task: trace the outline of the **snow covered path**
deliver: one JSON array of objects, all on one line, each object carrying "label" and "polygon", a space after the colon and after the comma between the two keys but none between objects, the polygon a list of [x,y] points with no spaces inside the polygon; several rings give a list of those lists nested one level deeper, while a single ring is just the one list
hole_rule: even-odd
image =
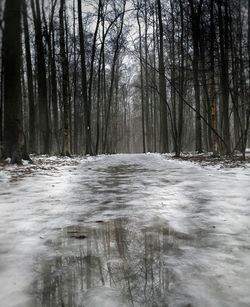
[{"label": "snow covered path", "polygon": [[203,168],[188,162],[169,160],[159,155],[128,155],[106,156],[85,160],[78,166],[64,166],[58,171],[53,171],[12,181],[0,174],[0,306],[7,307],[65,306],[88,307],[151,306],[212,306],[250,306],[250,169],[231,169],[219,170],[211,167]]}]

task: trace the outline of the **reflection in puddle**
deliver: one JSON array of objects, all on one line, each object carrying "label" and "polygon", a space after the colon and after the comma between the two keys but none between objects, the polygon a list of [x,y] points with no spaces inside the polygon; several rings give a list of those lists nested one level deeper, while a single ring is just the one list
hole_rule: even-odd
[{"label": "reflection in puddle", "polygon": [[[178,240],[188,240],[188,238],[180,238],[173,233],[160,228],[156,229],[152,228],[139,229],[136,224],[123,219],[117,219],[109,222],[97,221],[93,223],[81,223],[62,229],[58,239],[50,243],[49,248],[53,249],[52,255],[42,263],[38,261],[37,268],[40,273],[34,286],[35,306],[83,306],[87,307],[102,306],[168,306],[169,297],[173,288],[178,281],[178,275],[172,266],[171,270],[167,265],[167,259],[170,254],[180,258],[181,252],[178,246]],[[188,303],[181,306],[188,306]]]}]

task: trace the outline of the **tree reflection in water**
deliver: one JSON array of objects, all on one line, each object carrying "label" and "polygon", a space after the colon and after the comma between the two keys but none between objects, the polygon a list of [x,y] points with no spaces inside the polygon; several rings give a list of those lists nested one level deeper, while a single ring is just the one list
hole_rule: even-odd
[{"label": "tree reflection in water", "polygon": [[50,248],[54,251],[46,261],[38,264],[39,275],[34,287],[35,306],[82,306],[86,307],[101,306],[168,306],[169,298],[172,290],[178,282],[178,275],[175,271],[168,268],[167,261],[168,255],[180,256],[181,252],[178,248],[178,238],[172,235],[165,229],[139,229],[136,224],[123,219],[119,219],[107,222],[98,221],[94,223],[84,223],[63,229],[59,238],[54,241],[50,241]]}]

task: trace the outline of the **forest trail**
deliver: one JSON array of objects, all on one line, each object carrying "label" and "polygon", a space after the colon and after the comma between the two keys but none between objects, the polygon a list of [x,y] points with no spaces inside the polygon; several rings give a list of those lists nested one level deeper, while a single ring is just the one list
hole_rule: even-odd
[{"label": "forest trail", "polygon": [[249,221],[250,213],[250,168],[218,169],[196,165],[189,162],[170,160],[163,156],[151,154],[147,155],[128,155],[104,156],[85,159],[77,166],[63,166],[58,171],[53,170],[34,176],[26,176],[22,179],[10,180],[0,173],[0,306],[8,307],[65,306],[103,307],[138,306],[221,306],[250,306],[250,225]]}]

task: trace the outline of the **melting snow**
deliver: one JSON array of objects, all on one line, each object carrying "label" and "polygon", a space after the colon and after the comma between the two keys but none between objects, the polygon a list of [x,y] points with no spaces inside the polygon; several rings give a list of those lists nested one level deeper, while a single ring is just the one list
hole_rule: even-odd
[{"label": "melting snow", "polygon": [[172,160],[156,154],[130,155],[102,156],[96,158],[78,159],[76,164],[69,159],[61,159],[61,164],[57,166],[57,158],[45,158],[51,162],[50,167],[43,167],[43,157],[39,166],[24,166],[32,168],[30,173],[11,167],[0,174],[0,306],[8,307],[51,306],[208,306],[250,306],[250,188],[250,168],[217,169],[210,166],[202,167],[194,163]]}]

